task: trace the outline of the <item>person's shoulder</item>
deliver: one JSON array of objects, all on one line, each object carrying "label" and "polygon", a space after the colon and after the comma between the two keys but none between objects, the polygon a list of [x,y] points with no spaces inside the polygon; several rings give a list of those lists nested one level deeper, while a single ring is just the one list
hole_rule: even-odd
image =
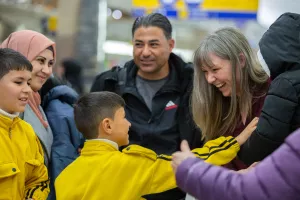
[{"label": "person's shoulder", "polygon": [[298,95],[300,94],[300,70],[295,70],[293,71],[288,71],[283,73],[279,75],[274,79],[271,82],[268,93],[270,95],[279,94],[277,95],[282,95],[286,97],[288,96],[292,97],[293,95],[291,94]]},{"label": "person's shoulder", "polygon": [[[105,83],[106,81],[110,81],[113,83],[109,83],[109,87],[113,88],[114,82],[115,84],[118,80],[118,79],[120,72],[124,72],[124,69],[128,69],[127,68],[132,66],[132,64],[130,64],[134,61],[128,61],[123,67],[119,66],[114,66],[110,69],[97,75],[93,83],[91,88],[91,92],[102,91],[107,89]],[[108,89],[109,91],[112,89]],[[125,73],[127,73],[126,70]]]},{"label": "person's shoulder", "polygon": [[[97,75],[95,78],[91,88],[91,92],[94,92],[106,90],[105,86],[105,82],[108,80],[110,80],[116,82],[117,80],[117,72],[122,68],[118,66],[114,66],[109,70],[103,72]],[[112,84],[109,85],[113,88]]]},{"label": "person's shoulder", "polygon": [[189,79],[192,75],[193,77],[194,69],[193,63],[189,62],[185,62],[182,58],[177,55],[173,53],[171,53],[170,57],[171,63],[172,63],[176,66],[178,66],[178,68],[180,71],[180,75],[184,77],[182,78],[187,78]]},{"label": "person's shoulder", "polygon": [[19,123],[19,124],[23,129],[24,127],[26,131],[27,130],[31,131],[31,128],[33,132],[33,129],[31,125],[27,122],[24,120],[20,119],[18,123]]},{"label": "person's shoulder", "polygon": [[19,123],[18,121],[20,128],[21,126],[21,130],[23,133],[21,134],[25,134],[28,139],[32,141],[32,140],[36,140],[36,136],[37,137],[32,126],[27,122],[24,120],[20,119]]},{"label": "person's shoulder", "polygon": [[110,69],[103,72],[102,72],[96,76],[96,80],[99,79],[111,78],[117,75],[117,73],[124,69],[125,69],[132,66],[133,64],[134,66],[134,62],[135,61],[131,60],[127,62],[123,65],[116,65],[110,68]]},{"label": "person's shoulder", "polygon": [[157,155],[153,150],[137,145],[130,145],[122,150],[122,154],[123,153],[130,156],[139,157],[145,157],[153,161],[157,159]]},{"label": "person's shoulder", "polygon": [[185,64],[184,71],[187,71],[185,72],[189,75],[193,75],[194,71],[194,67],[193,63],[189,62]]},{"label": "person's shoulder", "polygon": [[272,82],[281,82],[288,81],[293,85],[298,85],[300,82],[300,70],[294,70],[292,71],[288,71],[281,74],[275,78]]},{"label": "person's shoulder", "polygon": [[107,78],[113,78],[116,73],[122,69],[122,67],[118,66],[113,66],[112,68],[99,74],[96,76],[96,80],[105,80]]}]

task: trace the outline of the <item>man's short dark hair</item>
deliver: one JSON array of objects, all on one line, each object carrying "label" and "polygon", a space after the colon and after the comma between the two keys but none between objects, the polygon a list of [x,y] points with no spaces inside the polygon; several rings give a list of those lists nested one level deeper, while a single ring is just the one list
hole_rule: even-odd
[{"label": "man's short dark hair", "polygon": [[141,27],[151,27],[149,26],[157,27],[163,30],[164,34],[167,39],[171,39],[172,37],[172,26],[168,18],[161,14],[157,13],[153,13],[146,16],[137,17],[133,24],[132,29],[132,37],[133,37],[136,30],[137,29]]},{"label": "man's short dark hair", "polygon": [[102,92],[93,92],[85,95],[80,98],[74,106],[74,117],[76,125],[79,131],[83,134],[86,139],[94,139],[98,137],[98,128],[99,124],[103,119],[108,118],[113,119],[116,111],[118,109],[125,106],[125,102],[122,97],[116,94],[111,92],[104,91]]},{"label": "man's short dark hair", "polygon": [[0,48],[0,79],[11,71],[14,70],[18,71],[25,70],[32,71],[32,66],[30,62],[31,61],[26,60],[28,59],[20,53],[12,49],[6,48]]}]

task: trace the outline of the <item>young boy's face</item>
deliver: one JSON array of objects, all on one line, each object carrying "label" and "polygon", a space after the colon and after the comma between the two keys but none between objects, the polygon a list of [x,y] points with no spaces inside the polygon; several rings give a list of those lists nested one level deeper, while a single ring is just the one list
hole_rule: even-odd
[{"label": "young boy's face", "polygon": [[25,109],[25,107],[28,102],[28,98],[31,91],[32,91],[30,87],[31,76],[31,72],[27,70],[21,70],[19,71],[15,70],[11,70],[10,72],[3,76],[0,80],[0,89],[2,97],[0,99],[0,108],[9,113],[23,112]]},{"label": "young boy's face", "polygon": [[125,118],[125,111],[123,107],[120,108],[115,111],[114,119],[112,125],[112,130],[111,139],[115,142],[120,146],[128,145],[129,143],[129,137],[128,132],[131,125],[129,121]]}]

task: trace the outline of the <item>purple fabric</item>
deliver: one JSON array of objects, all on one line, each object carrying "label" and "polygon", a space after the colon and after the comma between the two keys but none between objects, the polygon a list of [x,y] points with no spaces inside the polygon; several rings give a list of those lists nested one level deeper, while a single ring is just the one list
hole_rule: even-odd
[{"label": "purple fabric", "polygon": [[184,161],[178,168],[176,174],[177,183],[180,188],[198,199],[209,200],[230,200],[234,199],[245,200],[300,200],[300,128],[298,130],[289,136],[281,147],[268,157],[262,161],[252,170],[245,174],[240,174],[221,167],[215,166],[205,163],[199,159],[195,158],[190,158]]}]

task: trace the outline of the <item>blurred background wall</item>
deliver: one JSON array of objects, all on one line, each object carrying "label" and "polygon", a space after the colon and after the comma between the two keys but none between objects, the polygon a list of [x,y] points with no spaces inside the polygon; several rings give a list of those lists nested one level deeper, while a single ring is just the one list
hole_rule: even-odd
[{"label": "blurred background wall", "polygon": [[122,65],[132,57],[131,32],[131,27],[134,19],[139,16],[154,12],[159,12],[167,16],[172,22],[174,29],[173,37],[176,39],[176,48],[173,50],[180,55],[185,61],[191,61],[193,52],[202,39],[208,34],[222,27],[228,26],[237,27],[245,34],[253,48],[257,49],[259,40],[264,32],[276,18],[285,12],[300,12],[300,1],[291,0],[180,0],[69,0],[0,0],[0,41],[4,40],[10,33],[17,30],[28,29],[39,31],[56,41],[58,54],[56,67],[65,58],[75,58],[82,64],[84,71],[84,80],[87,92],[95,76],[99,73],[106,70],[115,65]]}]

